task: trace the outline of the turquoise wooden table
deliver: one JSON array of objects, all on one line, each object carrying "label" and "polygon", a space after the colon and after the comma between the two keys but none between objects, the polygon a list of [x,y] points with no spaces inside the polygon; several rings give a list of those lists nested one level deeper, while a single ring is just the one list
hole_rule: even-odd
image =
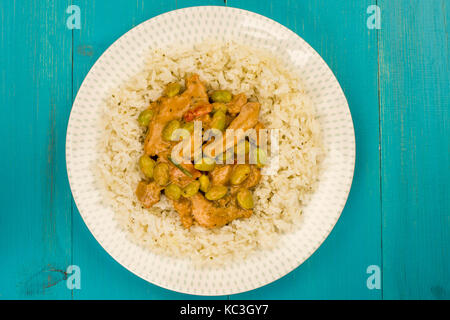
[{"label": "turquoise wooden table", "polygon": [[[283,278],[262,288],[245,293],[221,298],[231,299],[450,299],[450,104],[449,45],[450,1],[444,0],[298,0],[221,0],[203,1],[181,0],[94,1],[84,0],[24,1],[2,0],[0,4],[0,151],[0,299],[175,299],[198,298],[169,291],[148,283],[129,272],[112,259],[89,233],[72,199],[65,168],[65,134],[72,103],[82,81],[91,67],[108,46],[134,26],[159,14],[178,8],[199,5],[226,5],[254,11],[275,20],[296,32],[315,48],[333,70],[347,97],[354,122],[357,147],[355,175],[349,199],[338,223],[323,245],[301,266]],[[71,265],[79,266],[81,288],[69,287],[67,280],[73,271],[67,268]],[[68,29],[68,20],[76,11],[75,4],[80,12],[80,29]]]}]

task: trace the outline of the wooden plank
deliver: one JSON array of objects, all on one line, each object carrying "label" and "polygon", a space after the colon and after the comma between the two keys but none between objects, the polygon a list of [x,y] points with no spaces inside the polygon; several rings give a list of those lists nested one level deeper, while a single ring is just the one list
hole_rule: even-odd
[{"label": "wooden plank", "polygon": [[382,28],[380,32],[380,78],[382,153],[382,201],[383,223],[384,297],[388,299],[446,299],[450,298],[450,160],[450,105],[449,40],[449,5],[448,1],[393,1],[381,0],[380,4],[382,15]]},{"label": "wooden plank", "polygon": [[11,1],[2,1],[0,5],[0,103],[2,110],[0,129],[2,156],[0,160],[1,173],[0,198],[2,205],[0,241],[1,260],[0,299],[70,299],[72,292],[66,287],[66,267],[71,264],[71,196],[65,169],[65,132],[71,104],[71,52],[72,34],[66,27],[64,13],[69,1],[39,2],[30,2],[24,5]]},{"label": "wooden plank", "polygon": [[281,23],[297,33],[315,48],[333,70],[345,93],[349,103],[355,127],[357,150],[355,174],[352,189],[345,209],[339,221],[329,237],[316,253],[301,266],[285,277],[260,289],[234,296],[231,298],[256,299],[377,299],[381,298],[381,290],[369,290],[366,285],[367,275],[366,270],[369,265],[377,265],[381,267],[381,232],[379,168],[379,122],[377,88],[377,44],[376,31],[366,29],[367,7],[375,1],[337,1],[333,0],[321,1],[291,1],[249,0],[245,1],[229,0],[227,6],[238,7],[260,13]]}]

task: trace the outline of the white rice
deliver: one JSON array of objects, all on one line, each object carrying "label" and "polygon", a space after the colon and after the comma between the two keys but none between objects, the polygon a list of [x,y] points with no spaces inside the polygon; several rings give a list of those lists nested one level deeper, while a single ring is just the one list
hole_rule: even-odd
[{"label": "white rice", "polygon": [[[221,264],[232,259],[243,258],[255,250],[265,250],[274,246],[279,235],[299,227],[302,209],[314,190],[318,180],[323,153],[319,123],[315,118],[313,105],[306,95],[300,80],[295,73],[286,69],[281,62],[269,53],[232,42],[211,44],[210,42],[197,45],[193,48],[179,48],[151,52],[145,69],[111,95],[106,104],[102,125],[103,135],[100,147],[104,152],[99,162],[97,173],[104,187],[108,203],[113,207],[119,224],[128,231],[131,239],[156,253],[190,259],[197,264]],[[138,126],[137,117],[141,111],[147,108],[150,102],[160,97],[167,83],[175,81],[182,83],[186,73],[198,73],[209,89],[227,89],[235,93],[244,92],[248,97],[255,98],[262,104],[260,118],[267,128],[279,128],[279,169],[276,175],[264,176],[254,192],[255,200],[254,214],[248,219],[235,220],[225,227],[211,230],[195,225],[189,230],[183,229],[178,215],[163,195],[159,203],[149,209],[142,208],[135,195],[136,186],[142,178],[137,162],[143,151],[144,129]]]}]

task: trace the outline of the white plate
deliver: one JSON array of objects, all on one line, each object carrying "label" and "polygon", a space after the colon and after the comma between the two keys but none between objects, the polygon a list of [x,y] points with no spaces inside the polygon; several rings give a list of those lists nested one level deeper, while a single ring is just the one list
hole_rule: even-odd
[{"label": "white plate", "polygon": [[[305,261],[321,244],[331,231],[338,219],[345,204],[352,182],[355,158],[355,142],[353,125],[347,102],[342,90],[332,72],[318,54],[301,38],[285,27],[263,16],[243,10],[225,7],[194,7],[169,12],[148,20],[129,31],[106,50],[89,72],[80,89],[75,100],[68,125],[66,147],[67,171],[74,199],[87,226],[96,239],[112,257],[130,271],[150,282],[165,288],[185,293],[201,295],[222,295],[238,293],[260,287],[282,277]],[[227,40],[232,39],[256,47],[269,49],[293,66],[298,72],[315,104],[322,128],[327,154],[325,165],[318,188],[304,212],[304,220],[296,232],[282,236],[279,245],[275,250],[258,252],[240,263],[221,267],[201,270],[190,268],[188,262],[156,255],[130,242],[116,224],[112,210],[101,203],[101,191],[97,188],[92,171],[92,165],[97,157],[97,142],[101,133],[98,124],[102,102],[110,89],[116,87],[141,70],[145,56],[151,48],[163,47],[176,43],[196,43],[212,38]]]}]

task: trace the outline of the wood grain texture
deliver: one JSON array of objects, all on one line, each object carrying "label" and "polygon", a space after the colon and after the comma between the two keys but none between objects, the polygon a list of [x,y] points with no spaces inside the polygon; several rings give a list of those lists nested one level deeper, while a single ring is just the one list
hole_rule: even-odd
[{"label": "wood grain texture", "polygon": [[382,16],[382,28],[379,35],[380,47],[380,77],[382,156],[382,200],[383,224],[384,296],[388,299],[446,299],[450,298],[450,139],[450,88],[448,27],[449,15],[448,1],[380,1]]},{"label": "wood grain texture", "polygon": [[72,292],[66,288],[66,267],[71,264],[71,196],[65,169],[65,133],[72,102],[71,95],[71,32],[66,29],[64,12],[68,2],[60,1],[50,4],[42,2],[31,2],[26,5],[21,5],[12,1],[2,1],[0,5],[0,103],[2,110],[0,121],[1,150],[0,165],[0,200],[2,204],[0,219],[0,248],[1,256],[0,299],[70,299]]}]

